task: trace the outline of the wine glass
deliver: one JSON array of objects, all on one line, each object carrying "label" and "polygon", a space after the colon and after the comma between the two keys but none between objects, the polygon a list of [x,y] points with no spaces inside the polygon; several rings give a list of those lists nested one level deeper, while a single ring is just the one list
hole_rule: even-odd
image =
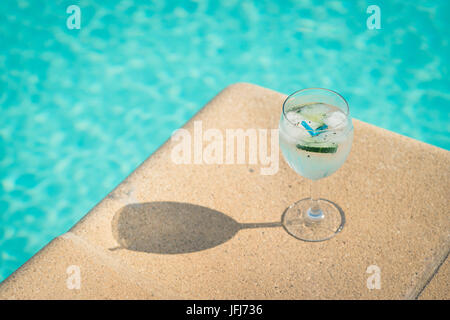
[{"label": "wine glass", "polygon": [[283,104],[283,109],[279,125],[280,139],[280,145],[284,158],[292,169],[302,176],[311,180],[311,192],[310,197],[298,201],[289,206],[283,214],[282,224],[286,231],[297,239],[314,242],[328,240],[341,231],[345,223],[345,216],[343,210],[336,204],[330,200],[319,198],[318,193],[318,180],[327,177],[339,169],[345,161],[350,151],[353,138],[353,127],[347,101],[337,92],[322,88],[309,88],[297,91],[287,97]]}]

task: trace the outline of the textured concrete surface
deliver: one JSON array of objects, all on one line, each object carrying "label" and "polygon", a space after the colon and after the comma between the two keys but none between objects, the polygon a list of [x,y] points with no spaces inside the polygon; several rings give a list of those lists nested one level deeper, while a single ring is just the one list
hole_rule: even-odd
[{"label": "textured concrete surface", "polygon": [[[82,263],[87,277],[83,298],[133,298],[280,299],[413,299],[425,295],[436,270],[445,258],[450,248],[449,192],[450,188],[450,153],[446,151],[370,125],[354,119],[355,137],[350,157],[339,171],[320,182],[321,196],[337,203],[345,210],[347,222],[341,234],[328,241],[317,243],[302,242],[288,235],[279,225],[282,213],[293,201],[309,196],[309,182],[291,170],[279,154],[279,172],[273,175],[260,175],[260,169],[268,166],[257,164],[176,164],[171,161],[171,152],[175,143],[169,141],[150,157],[64,236],[71,241],[70,245],[57,239],[0,285],[0,297],[26,298],[59,297],[81,297],[64,291],[66,264]],[[225,129],[248,128],[273,129],[277,127],[285,95],[250,84],[235,84],[222,91],[184,127],[192,133],[195,121],[201,120],[203,129],[214,128],[225,134]],[[368,289],[367,281],[374,267],[380,271],[380,289]],[[442,297],[448,286],[440,281],[433,292]],[[48,284],[43,287],[40,270],[47,270]],[[104,286],[105,279],[111,279],[115,286]],[[91,281],[98,272],[100,281]]]},{"label": "textured concrete surface", "polygon": [[422,293],[420,294],[419,299],[426,300],[450,300],[450,263],[448,257],[440,267],[438,271],[424,289]]},{"label": "textured concrete surface", "polygon": [[[103,299],[133,298],[140,299],[153,295],[137,285],[127,274],[114,270],[115,263],[101,258],[94,253],[78,245],[68,237],[59,237],[42,250],[3,283],[0,290],[0,298],[5,299],[86,299],[90,298]],[[80,282],[76,279],[78,271],[73,269],[73,265],[79,268]]]}]

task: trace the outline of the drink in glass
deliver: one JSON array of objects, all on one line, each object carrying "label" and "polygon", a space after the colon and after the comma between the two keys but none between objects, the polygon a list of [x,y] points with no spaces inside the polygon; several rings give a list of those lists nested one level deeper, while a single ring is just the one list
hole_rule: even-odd
[{"label": "drink in glass", "polygon": [[338,205],[329,200],[318,198],[317,181],[330,175],[339,169],[345,161],[350,151],[353,138],[353,127],[347,102],[341,95],[331,90],[318,88],[300,90],[292,94],[285,100],[279,126],[280,132],[280,147],[287,162],[294,171],[302,176],[311,180],[311,197],[295,202],[283,213],[283,225],[287,232],[299,239],[307,241],[321,241],[329,239],[342,230],[345,220],[344,212]]}]

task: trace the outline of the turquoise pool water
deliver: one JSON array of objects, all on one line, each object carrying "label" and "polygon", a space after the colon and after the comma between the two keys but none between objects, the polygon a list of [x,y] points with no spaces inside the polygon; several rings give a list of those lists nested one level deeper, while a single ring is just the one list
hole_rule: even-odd
[{"label": "turquoise pool water", "polygon": [[[449,77],[450,1],[199,1],[61,1],[1,0],[0,5],[0,282],[54,237],[66,231],[118,183],[220,90],[229,84],[241,81],[251,82],[286,93],[305,87],[327,87],[342,93],[348,100],[354,117],[446,149],[450,150],[450,82]],[[381,30],[368,30],[366,7],[375,2],[381,8]],[[68,30],[66,7],[76,3],[81,9],[81,30]]]}]

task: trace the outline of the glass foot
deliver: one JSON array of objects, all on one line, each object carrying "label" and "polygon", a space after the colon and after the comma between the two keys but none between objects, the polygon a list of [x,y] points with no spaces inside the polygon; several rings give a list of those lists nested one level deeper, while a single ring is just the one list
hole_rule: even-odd
[{"label": "glass foot", "polygon": [[315,242],[327,240],[333,237],[342,230],[345,223],[345,216],[343,210],[336,204],[331,201],[324,199],[319,199],[318,204],[320,208],[320,212],[310,210],[312,204],[310,197],[296,202],[287,208],[283,214],[282,219],[282,224],[285,230],[292,236],[300,240]]}]

